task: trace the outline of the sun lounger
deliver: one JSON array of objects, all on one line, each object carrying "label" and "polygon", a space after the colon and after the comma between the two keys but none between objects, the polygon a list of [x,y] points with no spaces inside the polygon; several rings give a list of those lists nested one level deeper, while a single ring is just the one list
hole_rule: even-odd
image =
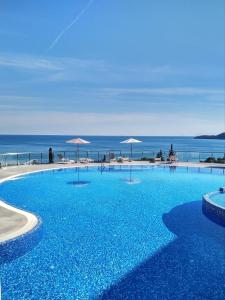
[{"label": "sun lounger", "polygon": [[66,164],[71,163],[75,163],[75,161],[73,160],[69,160],[71,159],[65,158],[64,157],[57,162],[60,164]]},{"label": "sun lounger", "polygon": [[62,160],[57,163],[60,164],[64,164],[75,163],[75,161],[73,160],[68,160],[64,159],[66,160]]},{"label": "sun lounger", "polygon": [[126,162],[130,162],[131,160],[127,157],[118,157],[117,161],[121,163]]},{"label": "sun lounger", "polygon": [[89,163],[93,163],[95,161],[93,159],[89,158],[80,158],[79,161],[81,163],[85,163],[83,164],[87,163],[85,164]]},{"label": "sun lounger", "polygon": [[109,154],[109,161],[110,163],[114,163],[118,161],[117,160],[115,155],[116,154],[112,152],[110,153]]},{"label": "sun lounger", "polygon": [[114,163],[118,161],[117,160],[116,158],[112,158],[111,160],[110,158],[110,163]]},{"label": "sun lounger", "polygon": [[33,165],[38,164],[38,161],[34,159],[27,161],[22,164],[24,165]]},{"label": "sun lounger", "polygon": [[155,159],[154,157],[154,162],[161,162],[162,161],[161,157],[158,158],[157,156]]},{"label": "sun lounger", "polygon": [[58,163],[60,164],[75,163],[75,161],[68,158],[66,158],[60,153],[56,156],[58,156]]}]

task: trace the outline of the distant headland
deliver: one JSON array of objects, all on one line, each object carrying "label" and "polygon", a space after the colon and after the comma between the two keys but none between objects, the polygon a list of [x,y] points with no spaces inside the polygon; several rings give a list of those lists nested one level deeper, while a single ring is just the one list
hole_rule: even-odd
[{"label": "distant headland", "polygon": [[225,132],[221,133],[217,135],[204,135],[196,136],[195,139],[225,139]]}]

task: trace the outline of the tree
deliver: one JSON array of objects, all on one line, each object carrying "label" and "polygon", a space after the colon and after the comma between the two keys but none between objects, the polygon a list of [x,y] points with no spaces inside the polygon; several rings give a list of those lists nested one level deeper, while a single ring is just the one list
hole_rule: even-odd
[{"label": "tree", "polygon": [[162,161],[164,161],[163,153],[161,149],[160,150],[157,154],[156,156],[157,158],[161,158]]},{"label": "tree", "polygon": [[172,143],[169,151],[169,158],[171,156],[175,156],[175,151],[173,149],[173,145]]}]

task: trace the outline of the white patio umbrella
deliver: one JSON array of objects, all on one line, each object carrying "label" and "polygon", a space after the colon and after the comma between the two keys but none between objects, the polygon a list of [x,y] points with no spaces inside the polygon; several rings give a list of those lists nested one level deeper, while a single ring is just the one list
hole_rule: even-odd
[{"label": "white patio umbrella", "polygon": [[79,138],[76,138],[66,141],[66,143],[77,144],[77,163],[79,159],[79,146],[83,144],[89,144],[90,142],[86,140]]},{"label": "white patio umbrella", "polygon": [[141,143],[142,141],[132,138],[128,138],[130,139],[125,140],[119,143],[123,143],[130,144],[130,147],[131,157],[132,159],[133,144],[136,143]]}]

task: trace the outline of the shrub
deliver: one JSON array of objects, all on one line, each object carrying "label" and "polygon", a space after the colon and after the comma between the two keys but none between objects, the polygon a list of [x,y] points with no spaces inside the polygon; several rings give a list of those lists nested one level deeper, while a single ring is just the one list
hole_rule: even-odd
[{"label": "shrub", "polygon": [[175,151],[173,149],[173,145],[172,143],[169,151],[169,158],[171,156],[175,156]]},{"label": "shrub", "polygon": [[207,163],[220,163],[225,164],[225,157],[221,158],[208,157],[204,162]]},{"label": "shrub", "polygon": [[164,161],[163,153],[161,149],[157,154],[156,157],[157,158],[161,158],[162,161]]}]

